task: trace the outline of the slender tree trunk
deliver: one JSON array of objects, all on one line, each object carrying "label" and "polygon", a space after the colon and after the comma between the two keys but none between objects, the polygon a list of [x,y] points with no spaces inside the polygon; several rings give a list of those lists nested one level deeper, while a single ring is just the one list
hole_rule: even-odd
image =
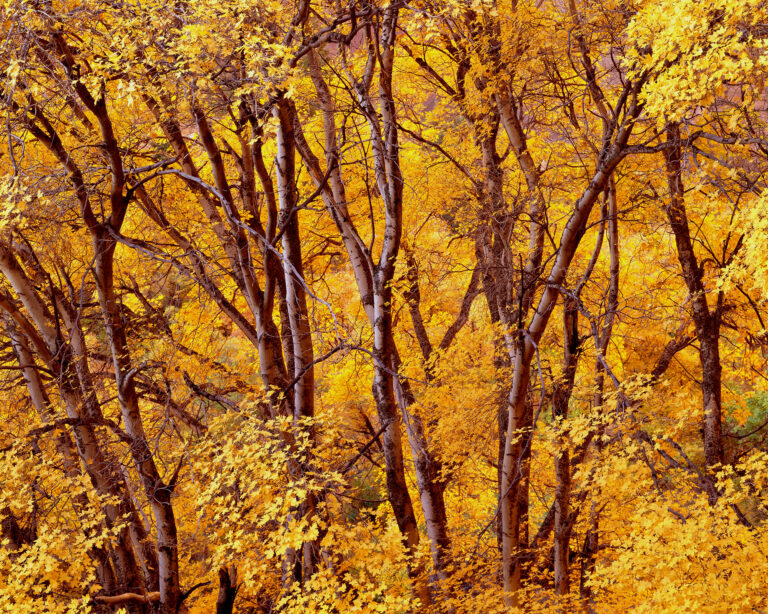
[{"label": "slender tree trunk", "polygon": [[[442,465],[429,446],[421,418],[409,409],[416,401],[408,382],[396,376],[395,380],[397,397],[403,416],[412,455],[418,490],[428,536],[434,569],[440,580],[446,580],[451,559],[450,542],[447,526],[447,516],[444,499],[444,482],[441,475]],[[399,357],[395,349],[392,369],[394,373],[398,373],[400,365]]]},{"label": "slender tree trunk", "polygon": [[[606,298],[605,318],[599,335],[597,347],[598,358],[595,364],[595,391],[592,404],[595,411],[603,412],[605,371],[604,360],[606,359],[618,308],[619,278],[620,269],[618,223],[618,211],[615,182],[612,175],[608,183],[608,208],[607,212],[608,226],[608,242],[610,258],[610,274],[608,294]],[[588,527],[583,548],[579,590],[581,599],[588,606],[592,598],[591,590],[587,582],[590,574],[594,571],[599,544],[599,511],[594,503],[591,508]],[[594,438],[596,451],[599,456],[603,445],[602,438],[604,427],[600,425]]]},{"label": "slender tree trunk", "polygon": [[126,433],[131,439],[130,451],[140,477],[154,517],[158,540],[158,566],[160,605],[162,613],[175,614],[180,604],[181,593],[178,560],[178,547],[176,523],[171,498],[171,487],[162,481],[144,431],[133,375],[133,370],[124,327],[114,290],[113,258],[116,240],[109,236],[106,227],[97,227],[93,240],[95,254],[94,267],[99,301],[111,350],[119,401]]},{"label": "slender tree trunk", "polygon": [[[340,156],[336,139],[335,112],[329,89],[323,78],[315,54],[309,54],[310,73],[323,111],[328,187],[323,189],[323,174],[318,160],[307,144],[297,120],[295,134],[297,146],[315,182],[321,189],[326,208],[337,226],[354,271],[359,293],[374,334],[374,373],[373,392],[380,422],[385,429],[382,438],[385,459],[388,496],[404,541],[411,554],[415,554],[419,541],[418,528],[406,482],[397,401],[399,395],[414,460],[420,494],[426,502],[425,514],[429,516],[428,531],[438,526],[447,537],[439,510],[442,492],[432,484],[434,463],[425,460],[431,458],[422,426],[416,418],[408,424],[407,397],[397,375],[397,362],[392,325],[391,287],[402,231],[402,176],[400,171],[398,135],[391,79],[398,8],[392,6],[386,10],[379,36],[381,45],[379,89],[380,112],[375,109],[367,88],[371,81],[364,81],[354,84],[358,103],[370,126],[375,181],[385,206],[385,225],[379,262],[375,265],[372,255],[357,231],[349,214],[340,167]],[[430,603],[429,588],[422,579],[417,579],[422,573],[420,565],[411,565],[409,572],[415,581],[415,591],[425,607]],[[435,543],[432,550],[440,564],[440,543]],[[438,542],[446,540],[436,535]]]},{"label": "slender tree trunk", "polygon": [[[570,594],[569,566],[570,544],[570,521],[571,467],[570,457],[566,437],[560,435],[555,454],[555,473],[556,477],[554,529],[554,581],[555,593],[562,596]],[[568,416],[568,407],[573,389],[579,354],[580,340],[578,332],[578,311],[575,299],[569,296],[565,299],[563,309],[563,353],[562,372],[559,380],[555,385],[553,395],[553,418],[565,421]]]},{"label": "slender tree trunk", "polygon": [[[117,533],[117,542],[112,548],[114,570],[118,588],[124,592],[143,592],[146,586],[135,555],[131,533],[136,526],[145,536],[117,462],[102,447],[96,434],[95,425],[103,422],[103,416],[94,395],[87,398],[83,397],[83,391],[90,392],[89,380],[83,378],[82,367],[77,359],[78,370],[73,369],[73,361],[69,360],[70,348],[66,347],[49,318],[49,313],[31,281],[24,272],[12,252],[5,246],[0,246],[0,270],[13,287],[33,321],[34,325],[21,315],[10,302],[0,301],[0,306],[20,326],[57,380],[68,418],[78,421],[72,431],[78,454],[97,493],[114,501],[104,505],[103,509],[109,527],[122,526]],[[123,522],[129,518],[128,526]]]},{"label": "slender tree trunk", "polygon": [[627,112],[627,120],[617,131],[616,142],[611,144],[606,140],[599,158],[597,169],[588,186],[575,204],[573,211],[563,231],[557,257],[547,277],[547,282],[532,319],[525,332],[521,331],[516,341],[513,382],[508,398],[509,421],[506,438],[500,501],[502,520],[502,568],[507,605],[517,606],[520,583],[520,567],[513,557],[519,547],[519,512],[517,502],[517,490],[521,476],[521,450],[519,430],[525,423],[525,401],[530,378],[531,364],[536,346],[544,333],[558,297],[558,288],[564,280],[582,236],[595,201],[603,191],[613,170],[623,156],[624,148],[631,132],[633,119],[639,111],[635,98],[639,84],[628,84],[633,90],[632,101]]},{"label": "slender tree trunk", "polygon": [[[375,366],[373,393],[380,422],[385,429],[381,439],[384,452],[387,492],[398,526],[411,555],[416,555],[419,542],[418,527],[406,480],[399,416],[396,403],[391,368],[394,362],[394,353],[391,314],[390,308],[392,296],[389,280],[378,271],[375,280],[374,303],[374,346],[373,351]],[[431,600],[427,586],[423,578],[416,577],[421,573],[421,566],[412,564],[408,567],[415,582],[416,591],[424,606],[428,606]]]},{"label": "slender tree trunk", "polygon": [[[13,352],[20,367],[33,405],[44,423],[50,423],[55,418],[48,395],[36,366],[36,362],[23,336],[9,320],[11,319],[6,314],[6,330],[11,341]],[[71,438],[65,428],[56,428],[54,434],[55,447],[62,461],[64,472],[69,478],[76,478],[81,475],[77,455]],[[119,586],[107,551],[102,546],[94,546],[89,549],[89,555],[96,564],[99,581],[103,589],[108,594],[115,592]],[[74,496],[75,511],[82,515],[89,509],[89,501],[86,493],[79,493]],[[86,537],[91,537],[93,530],[85,528]]]},{"label": "slender tree trunk", "polygon": [[[287,100],[281,100],[273,110],[278,121],[276,167],[280,209],[279,226],[282,236],[285,282],[285,302],[289,319],[292,344],[294,393],[294,419],[299,429],[308,429],[311,445],[315,443],[315,424],[301,424],[302,419],[314,417],[314,357],[304,281],[304,277],[295,185],[295,141],[293,133],[293,119]],[[317,540],[304,543],[302,560],[303,580],[307,581],[314,571],[319,550]],[[316,495],[310,492],[302,505],[301,516],[312,517],[317,506]]]},{"label": "slender tree trunk", "polygon": [[719,299],[714,309],[710,308],[703,282],[703,271],[694,252],[685,204],[685,192],[682,177],[682,151],[679,127],[675,124],[669,124],[666,129],[668,147],[664,150],[670,198],[665,210],[674,235],[678,257],[691,302],[693,318],[699,343],[702,372],[703,420],[703,436],[706,465],[712,467],[724,463],[721,417],[722,412],[721,385],[722,370],[719,349],[720,327],[720,314]]}]

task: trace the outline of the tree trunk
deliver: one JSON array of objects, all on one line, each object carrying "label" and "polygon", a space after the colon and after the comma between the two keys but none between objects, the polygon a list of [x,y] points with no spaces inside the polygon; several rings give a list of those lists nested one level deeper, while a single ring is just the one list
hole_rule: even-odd
[{"label": "tree trunk", "polygon": [[[6,330],[11,341],[13,351],[21,370],[33,405],[44,423],[49,423],[55,419],[49,398],[37,368],[35,360],[23,336],[12,323],[7,321],[11,319],[6,315]],[[80,469],[73,442],[65,428],[56,428],[54,434],[55,447],[62,460],[64,472],[70,479],[80,476]],[[103,590],[110,594],[118,590],[118,583],[107,551],[100,546],[94,546],[89,549],[89,556],[97,564],[97,574]],[[76,512],[83,514],[90,507],[86,493],[77,493],[73,502]],[[91,536],[92,530],[84,528],[87,537]]]},{"label": "tree trunk", "polygon": [[216,614],[233,614],[235,601],[239,587],[237,583],[237,569],[233,566],[219,568],[218,572],[219,578],[219,590],[216,605]]},{"label": "tree trunk", "polygon": [[[282,237],[285,284],[285,302],[289,320],[292,344],[294,420],[299,430],[308,429],[311,446],[315,443],[315,424],[302,424],[302,418],[314,419],[314,356],[304,283],[304,278],[295,184],[295,142],[293,134],[293,119],[287,100],[281,100],[273,111],[278,121],[276,165],[277,170],[278,198],[280,207],[279,226]],[[302,557],[302,575],[304,582],[314,573],[319,547],[318,540],[304,543]],[[300,511],[301,517],[312,517],[317,506],[316,495],[309,491]]]},{"label": "tree trunk", "polygon": [[612,172],[625,153],[625,147],[631,133],[634,119],[640,110],[636,100],[639,83],[626,85],[631,96],[623,125],[616,128],[615,142],[611,143],[607,135],[598,158],[597,168],[589,184],[575,204],[573,211],[563,231],[557,256],[547,278],[545,287],[527,330],[516,338],[513,381],[508,398],[508,409],[509,419],[506,437],[500,502],[502,519],[502,568],[506,603],[512,606],[518,606],[517,594],[520,587],[520,567],[513,557],[519,546],[519,513],[517,503],[517,491],[521,475],[521,448],[518,431],[525,423],[525,400],[530,378],[531,363],[537,346],[545,331],[559,294],[558,288],[564,280],[583,234],[595,201],[604,190]]},{"label": "tree trunk", "polygon": [[[619,275],[620,269],[618,223],[618,210],[614,177],[610,176],[608,184],[607,196],[608,204],[607,216],[608,222],[608,240],[610,259],[610,276],[608,293],[606,300],[605,318],[597,340],[597,349],[598,356],[595,366],[595,391],[592,404],[594,411],[603,412],[605,369],[603,361],[606,357],[618,309]],[[599,541],[599,511],[593,503],[590,513],[589,522],[582,555],[579,590],[581,600],[588,605],[593,595],[586,581],[595,568]],[[598,454],[602,448],[602,437],[604,429],[601,425],[595,434],[594,444]]]},{"label": "tree trunk", "polygon": [[[382,436],[382,446],[384,451],[387,492],[399,528],[411,556],[416,555],[419,542],[418,526],[407,485],[399,419],[391,370],[394,360],[391,312],[390,308],[392,296],[390,282],[378,271],[375,279],[374,304],[375,321],[374,326],[374,342],[373,353],[375,362],[373,392],[380,423],[385,430]],[[430,603],[429,592],[423,578],[417,578],[421,573],[421,566],[412,563],[409,567],[419,597],[425,606]]]},{"label": "tree trunk", "polygon": [[[94,393],[84,398],[83,392],[91,392],[89,374],[80,361],[82,354],[77,356],[75,361],[69,360],[71,349],[77,350],[76,346],[66,347],[50,320],[48,311],[31,281],[22,269],[15,256],[7,246],[0,245],[0,269],[18,295],[34,325],[18,312],[10,301],[0,300],[0,306],[19,325],[47,366],[56,377],[68,418],[79,421],[72,430],[78,454],[97,493],[116,501],[105,505],[103,509],[109,527],[122,525],[117,534],[117,542],[112,549],[114,569],[118,588],[126,592],[143,592],[146,587],[141,575],[133,547],[131,533],[136,527],[136,534],[147,536],[138,518],[117,462],[102,447],[96,434],[95,425],[104,421]],[[80,330],[74,327],[72,341],[77,341]],[[128,527],[124,523],[125,517],[129,519]]]},{"label": "tree trunk", "polygon": [[[406,481],[396,393],[399,396],[414,460],[420,494],[426,502],[425,514],[429,515],[428,530],[444,525],[439,509],[442,493],[432,484],[434,463],[421,461],[430,458],[422,426],[415,420],[411,421],[407,409],[407,400],[396,372],[397,362],[392,325],[391,286],[402,233],[402,199],[403,179],[400,171],[398,135],[391,81],[398,8],[394,5],[386,9],[378,36],[380,40],[379,112],[374,106],[368,91],[369,81],[362,80],[354,85],[358,103],[370,127],[375,182],[385,208],[385,224],[379,262],[375,264],[372,255],[357,231],[347,209],[347,201],[339,164],[341,158],[336,139],[335,112],[329,89],[322,77],[315,53],[309,55],[310,74],[324,115],[325,151],[329,187],[325,187],[318,158],[314,155],[304,137],[297,118],[295,134],[297,147],[321,193],[327,209],[339,230],[353,269],[360,296],[374,334],[374,373],[373,392],[379,419],[384,430],[382,441],[384,452],[388,496],[405,543],[411,554],[415,554],[419,541],[418,528]],[[408,570],[415,583],[413,588],[425,607],[431,600],[427,584],[420,578],[422,566],[412,563]],[[439,564],[441,545],[436,543],[433,550]],[[436,535],[437,542],[446,540]]]},{"label": "tree trunk", "polygon": [[[554,581],[555,593],[562,596],[570,594],[569,566],[570,544],[570,521],[571,467],[567,438],[561,433],[555,452],[555,468],[556,482],[554,508]],[[580,340],[578,332],[578,312],[575,298],[569,296],[565,299],[563,309],[563,353],[562,370],[559,381],[555,385],[553,393],[553,419],[567,420],[568,415],[568,407],[573,388],[579,356]]]},{"label": "tree trunk", "polygon": [[111,351],[116,382],[125,431],[131,439],[130,452],[139,474],[154,517],[158,540],[158,570],[161,613],[175,614],[180,604],[181,595],[178,562],[178,548],[176,524],[171,498],[171,488],[163,482],[155,463],[153,455],[145,434],[133,376],[133,370],[124,327],[114,290],[113,258],[116,241],[109,235],[106,226],[98,226],[92,238],[95,255],[94,270],[99,301]]},{"label": "tree trunk", "polygon": [[664,150],[670,198],[669,202],[664,208],[674,235],[678,257],[691,302],[692,313],[700,348],[699,352],[702,371],[703,421],[703,437],[706,466],[711,467],[724,463],[721,417],[722,412],[721,397],[721,365],[719,349],[720,327],[720,314],[719,299],[713,311],[709,306],[703,282],[703,270],[696,257],[690,232],[684,198],[684,187],[682,179],[682,152],[679,128],[676,124],[669,124],[666,129],[668,147]]}]

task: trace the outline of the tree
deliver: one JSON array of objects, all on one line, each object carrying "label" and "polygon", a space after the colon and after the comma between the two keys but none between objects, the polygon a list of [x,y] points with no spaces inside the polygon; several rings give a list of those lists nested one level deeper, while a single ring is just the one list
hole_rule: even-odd
[{"label": "tree", "polygon": [[765,10],[761,2],[460,2],[359,2],[204,0],[195,3],[10,0],[4,4],[0,226],[0,463],[2,467],[0,604],[16,611],[427,611],[764,609],[765,538],[765,211],[767,143],[764,132]]}]

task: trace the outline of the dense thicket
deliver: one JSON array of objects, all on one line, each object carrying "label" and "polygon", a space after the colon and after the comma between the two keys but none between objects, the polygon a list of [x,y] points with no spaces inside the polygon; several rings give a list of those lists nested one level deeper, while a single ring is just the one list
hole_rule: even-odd
[{"label": "dense thicket", "polygon": [[768,605],[768,415],[767,116],[768,10],[759,0],[380,1],[278,0],[2,0],[0,163],[0,610],[18,612],[240,612],[763,611]]}]

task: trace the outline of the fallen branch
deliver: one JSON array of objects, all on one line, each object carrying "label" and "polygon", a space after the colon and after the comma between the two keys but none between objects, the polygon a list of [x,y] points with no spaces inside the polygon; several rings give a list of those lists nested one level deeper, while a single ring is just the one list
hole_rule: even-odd
[{"label": "fallen branch", "polygon": [[146,604],[156,602],[160,600],[160,592],[151,592],[144,595],[135,593],[125,593],[113,596],[94,596],[94,602],[110,605],[120,605],[128,603],[144,603]]}]

